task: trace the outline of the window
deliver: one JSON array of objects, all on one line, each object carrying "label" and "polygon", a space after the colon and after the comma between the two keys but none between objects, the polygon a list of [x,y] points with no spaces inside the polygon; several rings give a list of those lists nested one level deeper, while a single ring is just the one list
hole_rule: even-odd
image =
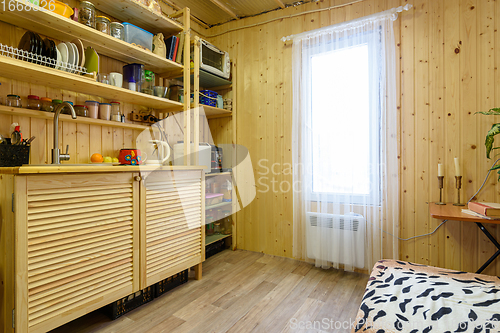
[{"label": "window", "polygon": [[380,104],[378,100],[378,87],[370,86],[372,72],[369,46],[368,42],[324,52],[317,52],[310,57],[311,79],[311,119],[312,179],[312,195],[325,194],[337,194],[354,196],[360,204],[364,202],[363,197],[369,196],[379,188],[379,174],[378,169],[380,149],[379,150]]}]

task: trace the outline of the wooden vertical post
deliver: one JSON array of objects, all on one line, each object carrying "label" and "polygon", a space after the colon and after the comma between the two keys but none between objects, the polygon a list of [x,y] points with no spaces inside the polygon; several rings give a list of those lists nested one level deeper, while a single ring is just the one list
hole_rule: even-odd
[{"label": "wooden vertical post", "polygon": [[195,36],[194,41],[194,153],[194,165],[199,165],[199,152],[200,130],[199,98],[200,72],[200,40],[198,36]]},{"label": "wooden vertical post", "polygon": [[236,193],[236,184],[238,184],[236,180],[237,175],[234,172],[237,162],[237,107],[237,66],[235,61],[233,61],[232,66],[232,121],[232,145],[233,149],[232,156],[232,163],[233,173],[232,178],[234,179],[232,191],[232,250],[237,250],[237,216],[238,202]]},{"label": "wooden vertical post", "polygon": [[184,161],[184,165],[191,165],[191,160],[190,156],[191,150],[191,128],[190,105],[190,91],[191,87],[190,72],[190,41],[191,37],[190,24],[190,9],[186,7],[184,10],[184,14],[183,18],[185,39],[184,46],[184,154],[185,152]]},{"label": "wooden vertical post", "polygon": [[27,223],[28,219],[27,212],[27,180],[25,176],[16,176],[15,179],[13,204],[16,228],[15,229],[15,317],[15,332],[28,332],[28,251],[28,228]]}]

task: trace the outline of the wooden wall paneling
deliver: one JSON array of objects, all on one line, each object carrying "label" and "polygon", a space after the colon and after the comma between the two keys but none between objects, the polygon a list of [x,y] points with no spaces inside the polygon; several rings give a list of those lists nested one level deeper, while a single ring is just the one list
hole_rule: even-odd
[{"label": "wooden wall paneling", "polygon": [[[477,146],[478,142],[477,123],[478,116],[474,114],[476,109],[476,98],[475,94],[469,94],[469,92],[477,91],[476,57],[477,13],[477,0],[460,0],[460,40],[461,44],[459,56],[460,56],[460,73],[461,77],[460,86],[460,114],[464,121],[463,140],[464,140],[462,149],[463,157],[461,160],[463,164],[463,178],[464,188],[462,201],[465,202],[475,194],[476,190],[480,184],[481,172],[477,169],[477,165],[476,161],[483,159],[479,156]],[[461,266],[473,269],[478,266],[478,230],[477,226],[471,223],[462,223],[462,247],[471,248],[469,254],[462,251]]]},{"label": "wooden wall paneling", "polygon": [[[459,64],[460,40],[459,34],[460,28],[460,24],[459,1],[455,0],[444,1],[445,7],[444,27],[445,45],[445,82],[446,142],[445,177],[445,188],[446,196],[449,201],[456,201],[455,178],[454,180],[455,171],[453,162],[455,157],[459,157],[462,136],[460,134],[460,68]],[[453,221],[445,225],[446,230],[445,253],[445,266],[452,269],[460,269],[461,259],[460,247],[461,233],[461,223]]]},{"label": "wooden wall paneling", "polygon": [[[494,34],[494,26],[495,2],[488,0],[482,0],[478,5],[478,28],[477,49],[479,52],[477,57],[478,73],[478,84],[477,109],[481,111],[496,107],[494,95],[495,91],[495,76],[494,43],[495,39]],[[484,262],[494,254],[496,250],[494,246],[483,233],[479,233],[479,262]],[[491,202],[498,198],[497,191],[497,178],[494,174],[488,181],[482,192],[477,196],[481,200]],[[493,119],[492,117],[480,117],[483,125],[480,129],[480,134],[484,135],[491,126]],[[494,159],[487,161],[484,155],[479,157],[478,161],[483,161],[481,170],[485,170],[493,163]],[[483,272],[486,274],[495,274],[496,270],[495,265],[491,265]],[[496,226],[492,224],[485,224],[485,226],[493,235],[496,234]],[[463,131],[469,131],[468,124]]]},{"label": "wooden wall paneling", "polygon": [[[30,164],[43,164],[47,162],[47,157],[45,148],[46,140],[46,120],[42,119],[31,118],[30,121],[31,132],[29,136],[24,135],[23,138],[28,139],[32,136],[34,136],[37,138],[33,142],[30,149]],[[30,94],[39,96],[41,98],[47,96],[47,88],[43,86],[30,84]]]},{"label": "wooden wall paneling", "polygon": [[[400,234],[402,238],[408,238],[415,235],[415,180],[413,176],[415,160],[415,135],[414,131],[415,127],[414,92],[414,55],[413,51],[414,39],[414,18],[415,6],[405,14],[401,16],[401,78],[402,132],[402,153],[401,188],[400,201],[401,199],[401,221]],[[410,261],[415,261],[415,246],[414,242],[401,241],[400,244],[401,253],[404,254],[402,259]]]},{"label": "wooden wall paneling", "polygon": [[[500,3],[495,1],[495,19],[494,23],[495,39],[494,41],[495,45],[500,45],[500,35],[497,30],[500,29],[500,20],[499,22],[500,14]],[[494,99],[495,103],[495,107],[500,101],[500,84],[495,83],[495,97]],[[498,68],[500,65],[500,58],[498,54],[499,53],[495,53],[495,68]],[[478,174],[479,178],[477,179],[483,178],[486,173],[487,168],[483,167]],[[478,139],[479,147],[482,145],[480,144],[484,138],[485,134],[479,131],[478,135]],[[498,70],[495,70],[495,82],[500,82],[500,74]],[[496,275],[500,277],[500,264],[496,264]],[[496,239],[500,239],[500,228],[497,228],[497,234]],[[494,120],[498,121],[496,116],[495,118],[489,120]],[[482,151],[479,151],[479,157],[482,153]],[[498,176],[494,177],[498,179]]]},{"label": "wooden wall paneling", "polygon": [[114,128],[106,126],[102,126],[102,130],[101,145],[101,149],[103,157],[109,156],[113,156],[114,149],[113,142],[113,130]]},{"label": "wooden wall paneling", "polygon": [[[430,152],[429,127],[430,123],[429,92],[428,86],[429,82],[429,12],[428,3],[424,0],[415,0],[414,5],[418,10],[415,14],[415,31],[419,31],[420,37],[415,42],[415,52],[414,56],[415,64],[415,74],[414,79],[415,91],[414,95],[415,105],[415,140],[416,146],[415,155],[419,157],[415,161],[415,196],[422,199],[415,201],[415,220],[419,222],[415,224],[415,234],[420,235],[428,233],[429,215],[427,202],[430,188],[429,184],[431,180],[429,176],[429,150]],[[428,240],[425,236],[415,240],[415,251],[417,255],[417,261],[423,263],[428,264],[429,253]]]},{"label": "wooden wall paneling", "polygon": [[[445,164],[445,123],[446,115],[444,111],[444,81],[443,64],[444,24],[444,9],[442,1],[431,1],[429,10],[430,14],[430,18],[429,22],[431,31],[429,43],[429,81],[430,119],[430,142],[429,185],[430,189],[429,198],[429,202],[435,202],[439,201],[439,194],[437,174],[437,163]],[[429,265],[444,266],[444,257],[445,251],[440,250],[444,248],[445,228],[441,227],[437,232],[429,237]],[[434,219],[430,219],[428,232],[432,232],[442,221]]]}]

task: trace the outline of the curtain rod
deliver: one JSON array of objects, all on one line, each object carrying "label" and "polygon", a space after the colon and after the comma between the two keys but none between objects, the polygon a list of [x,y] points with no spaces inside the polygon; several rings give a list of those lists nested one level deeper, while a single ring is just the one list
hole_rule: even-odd
[{"label": "curtain rod", "polygon": [[406,4],[405,6],[401,6],[397,7],[381,12],[367,16],[352,20],[325,27],[305,32],[298,34],[282,37],[281,40],[286,43],[288,41],[298,38],[302,38],[308,35],[313,34],[324,31],[332,30],[340,28],[356,23],[367,20],[370,20],[375,18],[380,17],[391,15],[395,15],[394,21],[396,19],[399,12],[407,11],[413,7],[411,4]]}]

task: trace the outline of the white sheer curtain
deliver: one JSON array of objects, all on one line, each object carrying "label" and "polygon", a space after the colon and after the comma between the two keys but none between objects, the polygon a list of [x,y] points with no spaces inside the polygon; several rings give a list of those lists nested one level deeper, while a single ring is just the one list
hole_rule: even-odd
[{"label": "white sheer curtain", "polygon": [[298,36],[293,41],[293,145],[294,183],[302,185],[294,193],[294,257],[314,261],[317,267],[342,267],[346,270],[357,268],[371,269],[375,261],[385,258],[398,258],[398,250],[398,232],[399,205],[398,160],[395,51],[393,24],[396,14],[385,12],[378,15]]}]

